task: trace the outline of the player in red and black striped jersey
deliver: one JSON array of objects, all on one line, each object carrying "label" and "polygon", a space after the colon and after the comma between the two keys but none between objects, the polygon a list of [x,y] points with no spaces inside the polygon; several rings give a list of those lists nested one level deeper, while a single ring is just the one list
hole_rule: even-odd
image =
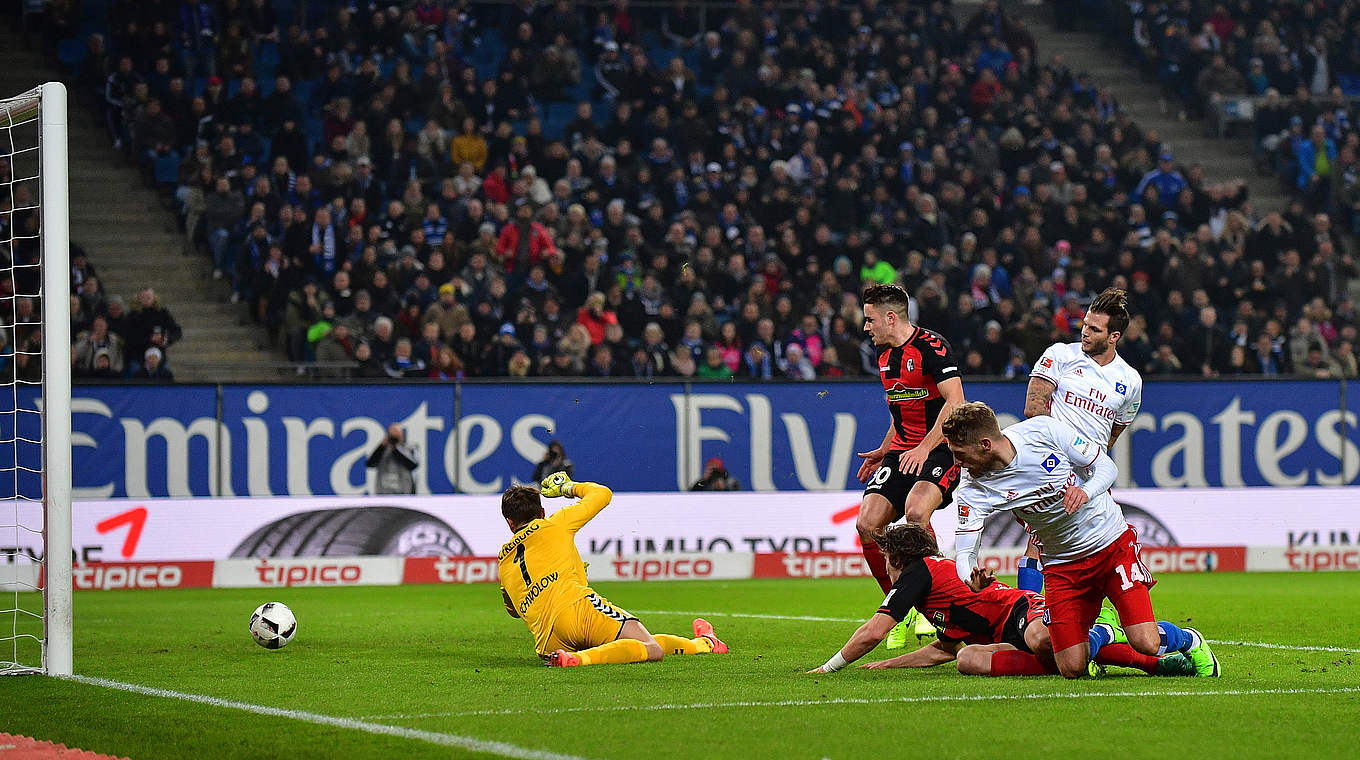
[{"label": "player in red and black striped jersey", "polygon": [[911,323],[907,315],[909,298],[902,286],[879,284],[864,290],[864,329],[880,352],[877,365],[893,422],[878,449],[857,454],[863,460],[857,476],[866,485],[856,524],[866,561],[885,594],[891,585],[884,560],[872,538],[904,515],[908,521],[927,526],[932,512],[947,504],[960,473],[944,440],[941,423],[965,399],[958,366],[948,342],[937,334]]},{"label": "player in red and black striped jersey", "polygon": [[[975,675],[1023,675],[1058,674],[1046,619],[1047,608],[1044,597],[1034,592],[1016,589],[995,581],[991,573],[976,568],[968,584],[959,579],[954,561],[940,556],[934,536],[916,523],[906,523],[876,537],[896,579],[879,609],[827,663],[811,672],[835,672],[873,650],[892,628],[915,608],[940,632],[936,640],[912,653],[862,666],[870,669],[928,667],[957,660],[960,673]],[[1139,654],[1123,642],[1111,650],[1109,644],[1100,649],[1097,664],[1137,668],[1151,675],[1194,675],[1194,667],[1182,658],[1160,658]]]}]

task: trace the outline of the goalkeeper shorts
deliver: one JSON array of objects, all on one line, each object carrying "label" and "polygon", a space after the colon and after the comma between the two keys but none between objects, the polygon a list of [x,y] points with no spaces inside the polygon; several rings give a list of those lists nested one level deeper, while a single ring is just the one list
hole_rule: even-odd
[{"label": "goalkeeper shorts", "polygon": [[575,652],[601,645],[617,639],[625,623],[638,618],[593,592],[573,603],[558,613],[553,622],[552,629],[537,653],[545,657],[558,649]]}]

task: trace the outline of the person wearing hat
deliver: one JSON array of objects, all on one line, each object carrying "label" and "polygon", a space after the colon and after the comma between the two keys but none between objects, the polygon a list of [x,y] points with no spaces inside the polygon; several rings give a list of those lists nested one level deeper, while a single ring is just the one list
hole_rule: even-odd
[{"label": "person wearing hat", "polygon": [[153,346],[146,349],[143,355],[143,362],[136,372],[132,376],[134,380],[140,380],[157,383],[168,384],[174,382],[174,376],[170,369],[163,364],[164,354],[160,349]]},{"label": "person wearing hat", "polygon": [[611,39],[603,43],[599,59],[595,67],[595,81],[608,100],[612,102],[618,99],[622,88],[626,83],[629,76],[628,65],[621,57],[619,44]]},{"label": "person wearing hat", "polygon": [[738,491],[741,487],[739,481],[728,472],[722,459],[716,456],[708,459],[705,463],[703,474],[700,479],[693,484],[690,491]]},{"label": "person wearing hat", "polygon": [[470,316],[466,307],[457,301],[457,290],[455,285],[450,282],[439,286],[437,300],[426,308],[421,320],[425,323],[434,323],[438,325],[442,335],[449,336],[455,335],[462,324],[470,320]]},{"label": "person wearing hat", "polygon": [[1184,177],[1175,169],[1173,156],[1171,152],[1165,150],[1159,155],[1157,168],[1145,173],[1131,195],[1134,199],[1142,199],[1147,186],[1153,186],[1157,191],[1160,203],[1165,204],[1174,203],[1176,196],[1189,185]]}]

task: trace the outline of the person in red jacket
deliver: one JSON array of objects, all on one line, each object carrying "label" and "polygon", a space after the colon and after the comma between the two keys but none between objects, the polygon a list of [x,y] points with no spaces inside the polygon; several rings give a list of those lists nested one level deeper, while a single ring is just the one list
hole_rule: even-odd
[{"label": "person in red jacket", "polygon": [[602,292],[596,291],[589,295],[584,305],[578,309],[576,322],[583,325],[589,332],[592,344],[598,346],[603,342],[606,328],[609,324],[618,324],[618,319],[616,313],[607,309],[605,296]]},{"label": "person in red jacket", "polygon": [[545,263],[549,256],[557,250],[544,225],[533,220],[533,210],[527,202],[522,200],[517,204],[515,221],[502,229],[497,242],[496,251],[507,274],[521,282],[532,265]]}]

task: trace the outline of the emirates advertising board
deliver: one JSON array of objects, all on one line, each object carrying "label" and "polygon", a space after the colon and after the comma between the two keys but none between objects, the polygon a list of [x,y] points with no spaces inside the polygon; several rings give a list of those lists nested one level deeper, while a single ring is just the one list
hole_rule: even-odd
[{"label": "emirates advertising board", "polygon": [[[701,476],[705,461],[717,456],[747,492],[856,490],[857,452],[876,447],[890,423],[881,386],[874,382],[732,383],[643,384],[452,384],[304,386],[77,386],[72,401],[76,499],[134,498],[359,496],[372,493],[374,478],[364,461],[394,423],[401,425],[421,464],[414,472],[417,494],[493,494],[529,477],[550,440],[560,440],[581,475],[608,481],[617,491],[684,492]],[[1114,449],[1122,489],[1334,486],[1356,484],[1360,474],[1360,382],[1315,381],[1147,382],[1141,412]],[[966,382],[966,395],[994,406],[1004,422],[1015,421],[1023,406],[1024,383]],[[39,484],[36,473],[0,473],[0,493],[33,493]],[[0,441],[14,440],[13,399],[0,399]],[[0,442],[0,461],[11,461],[19,452]],[[36,429],[37,415],[18,415],[19,421]]]}]

